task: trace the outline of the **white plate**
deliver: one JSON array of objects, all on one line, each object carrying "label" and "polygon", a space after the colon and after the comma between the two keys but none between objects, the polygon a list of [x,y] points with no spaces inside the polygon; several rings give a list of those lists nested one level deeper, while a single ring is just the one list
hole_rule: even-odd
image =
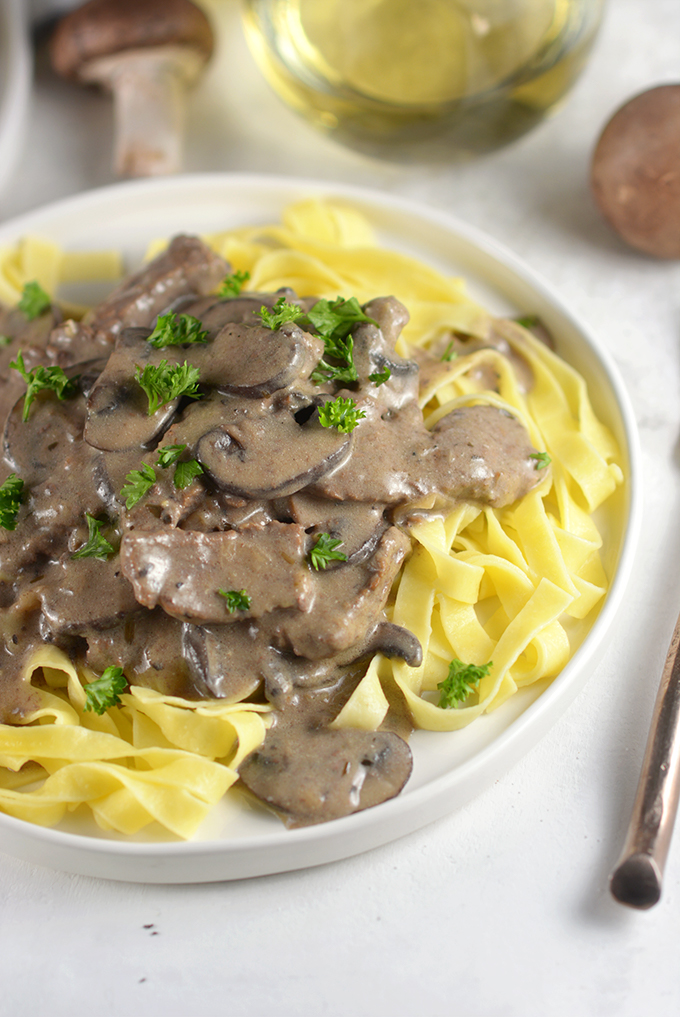
[{"label": "white plate", "polygon": [[0,0],[0,192],[10,176],[22,151],[29,104],[32,60],[25,15],[24,0]]},{"label": "white plate", "polygon": [[464,274],[473,294],[499,313],[538,313],[555,337],[559,353],[587,377],[597,414],[612,428],[622,448],[628,483],[608,502],[603,515],[605,565],[614,582],[596,622],[561,675],[547,687],[522,690],[503,707],[459,732],[449,734],[417,732],[412,741],[415,762],[413,776],[400,796],[373,809],[315,827],[287,832],[274,817],[228,798],[203,825],[198,839],[185,843],[152,841],[147,834],[132,840],[73,825],[47,830],[0,814],[0,848],[13,855],[62,870],[115,879],[145,882],[202,882],[242,878],[300,868],[351,856],[409,833],[463,804],[502,774],[536,743],[582,687],[606,647],[606,635],[628,581],[640,522],[638,446],[632,411],[615,367],[598,342],[533,271],[488,237],[444,214],[395,197],[349,187],[270,177],[219,174],[189,176],[116,185],[53,204],[0,226],[0,244],[30,233],[44,234],[71,250],[119,246],[133,268],[151,239],[183,231],[206,232],[242,225],[277,221],[285,204],[313,193],[351,203],[370,218],[385,245],[411,253],[452,274]]}]

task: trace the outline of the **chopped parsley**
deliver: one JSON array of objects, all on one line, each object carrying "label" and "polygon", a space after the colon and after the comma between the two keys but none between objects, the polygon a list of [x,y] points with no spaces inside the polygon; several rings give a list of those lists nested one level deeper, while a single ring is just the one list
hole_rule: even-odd
[{"label": "chopped parsley", "polygon": [[454,349],[454,340],[452,339],[448,344],[444,352],[440,358],[441,362],[450,362],[454,359],[457,358],[458,354]]},{"label": "chopped parsley", "polygon": [[462,703],[477,687],[481,679],[488,675],[492,666],[492,661],[484,665],[465,664],[457,658],[450,662],[448,677],[436,686],[440,691],[440,699],[438,704],[439,708],[455,708],[458,703]]},{"label": "chopped parsley", "polygon": [[164,469],[175,463],[187,448],[187,444],[177,444],[164,446],[158,449],[158,466]]},{"label": "chopped parsley", "polygon": [[193,480],[204,472],[202,465],[195,459],[178,462],[173,477],[175,486],[181,490],[185,488],[191,484]]},{"label": "chopped parsley", "polygon": [[27,422],[31,404],[41,390],[53,390],[61,401],[77,394],[77,383],[79,375],[72,378],[68,378],[61,367],[55,366],[45,367],[40,365],[29,372],[26,368],[21,349],[18,350],[16,361],[10,362],[10,367],[18,371],[26,382],[27,390],[24,398],[23,421]]},{"label": "chopped parsley", "polygon": [[538,326],[539,324],[539,318],[534,315],[529,315],[520,317],[513,319],[516,323],[529,330]]},{"label": "chopped parsley", "polygon": [[363,312],[356,297],[346,299],[339,297],[332,302],[322,297],[307,314],[305,323],[310,324],[324,341],[324,357],[339,361],[339,364],[330,364],[325,358],[320,361],[311,376],[312,380],[318,384],[328,381],[335,381],[346,383],[357,381],[358,377],[353,357],[353,340],[350,333],[355,324],[362,322],[377,323]]},{"label": "chopped parsley", "polygon": [[125,499],[126,509],[130,509],[141,500],[155,483],[156,479],[155,471],[151,465],[145,463],[140,470],[132,470],[126,475],[124,487],[121,490],[121,497]]},{"label": "chopped parsley", "polygon": [[16,519],[23,497],[24,481],[12,472],[0,487],[0,527],[6,530],[12,531],[16,529]]},{"label": "chopped parsley", "polygon": [[359,420],[366,417],[365,411],[356,409],[356,403],[353,399],[339,397],[334,400],[324,403],[318,410],[319,422],[325,427],[335,427],[340,433],[351,433],[357,425]]},{"label": "chopped parsley", "polygon": [[241,590],[232,590],[226,591],[220,588],[218,594],[225,598],[227,610],[232,613],[238,610],[247,611],[250,607],[253,599],[248,595],[245,589]]},{"label": "chopped parsley", "polygon": [[135,377],[146,394],[149,402],[148,415],[152,416],[159,408],[171,401],[182,396],[199,399],[200,395],[198,391],[199,373],[198,369],[186,361],[182,364],[170,365],[163,359],[158,366],[147,364],[143,370],[137,365]]},{"label": "chopped parsley", "polygon": [[24,285],[21,297],[18,304],[18,308],[28,320],[32,320],[38,317],[51,306],[51,298],[37,281],[30,281]]},{"label": "chopped parsley", "polygon": [[373,373],[369,374],[369,380],[373,382],[378,387],[388,381],[391,376],[391,370],[389,367],[385,367],[383,371]]},{"label": "chopped parsley", "polygon": [[115,666],[108,666],[100,677],[84,686],[86,700],[84,711],[93,711],[99,715],[103,715],[107,709],[121,703],[120,693],[124,692],[128,684],[121,667]]},{"label": "chopped parsley", "polygon": [[336,538],[332,538],[329,533],[320,533],[315,544],[311,549],[309,553],[309,557],[310,563],[315,570],[325,569],[331,560],[347,561],[347,556],[336,549],[343,544],[342,540]]},{"label": "chopped parsley", "polygon": [[188,446],[183,444],[164,446],[158,450],[158,465],[164,469],[176,463],[173,479],[175,486],[181,490],[187,487],[195,478],[204,472],[203,467],[196,459],[178,462],[179,458]]},{"label": "chopped parsley", "polygon": [[100,521],[86,513],[85,516],[88,526],[88,540],[84,545],[70,556],[75,559],[93,557],[102,560],[107,560],[108,555],[114,553],[114,548],[106,538],[100,532],[104,524]]},{"label": "chopped parsley", "polygon": [[272,330],[278,330],[285,322],[293,322],[305,316],[303,309],[297,304],[288,303],[282,295],[277,301],[271,310],[264,305],[260,308],[259,315],[262,324],[266,327]]},{"label": "chopped parsley", "polygon": [[529,455],[529,458],[535,460],[535,469],[540,470],[546,468],[551,462],[551,458],[547,452],[534,452]]},{"label": "chopped parsley", "polygon": [[237,270],[232,274],[228,275],[223,281],[218,291],[218,296],[224,298],[233,298],[239,296],[244,285],[250,278],[250,272]]},{"label": "chopped parsley", "polygon": [[157,349],[178,345],[207,342],[210,334],[201,328],[201,322],[196,318],[187,314],[177,314],[171,311],[164,315],[158,317],[156,325],[147,341]]}]

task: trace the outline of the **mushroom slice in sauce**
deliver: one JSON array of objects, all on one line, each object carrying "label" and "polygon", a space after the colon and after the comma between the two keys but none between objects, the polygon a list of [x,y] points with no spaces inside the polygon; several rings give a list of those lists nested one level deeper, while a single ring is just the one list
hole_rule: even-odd
[{"label": "mushroom slice in sauce", "polygon": [[[293,608],[301,612],[309,609],[312,589],[312,576],[304,563],[305,535],[303,527],[273,521],[265,526],[210,533],[181,530],[155,532],[131,531],[124,535],[121,545],[122,572],[132,584],[137,601],[148,609],[159,605],[171,616],[195,623],[225,623],[249,617],[259,617],[277,608]],[[219,591],[245,591],[250,601],[249,607],[229,612],[227,599]]]},{"label": "mushroom slice in sauce", "polygon": [[268,732],[263,745],[244,760],[239,769],[241,781],[257,798],[280,813],[289,827],[300,827],[339,818],[376,805],[397,795],[408,780],[412,769],[412,755],[406,742],[391,731],[366,732],[352,729],[336,730],[287,727],[284,722]]},{"label": "mushroom slice in sauce", "polygon": [[234,400],[229,417],[203,435],[196,446],[197,457],[218,487],[234,495],[255,499],[271,499],[291,494],[316,481],[348,458],[353,436],[321,425],[316,410],[304,423],[298,423],[295,414],[284,408],[277,410],[263,406],[252,400]]},{"label": "mushroom slice in sauce", "polygon": [[183,628],[183,654],[189,664],[196,687],[202,689],[205,696],[212,696],[237,702],[249,696],[257,690],[275,652],[260,637],[257,626],[246,621],[225,625],[198,625],[185,624]]},{"label": "mushroom slice in sauce", "polygon": [[181,346],[158,350],[147,341],[150,334],[149,329],[131,328],[122,333],[88,400],[84,437],[87,443],[106,452],[140,447],[151,442],[160,434],[172,417],[179,403],[179,398],[173,399],[157,409],[154,414],[148,415],[149,399],[135,377],[137,367],[142,369],[149,364],[157,366],[164,360],[172,364],[180,363],[186,358]]},{"label": "mushroom slice in sauce", "polygon": [[[221,330],[210,345],[197,353],[195,360],[203,383],[214,386],[220,391],[259,399],[291,385],[300,379],[306,380],[321,358],[324,348],[323,342],[292,323],[283,324],[280,329],[274,331],[260,324],[228,323]],[[243,355],[244,349],[248,351],[247,356]]]}]

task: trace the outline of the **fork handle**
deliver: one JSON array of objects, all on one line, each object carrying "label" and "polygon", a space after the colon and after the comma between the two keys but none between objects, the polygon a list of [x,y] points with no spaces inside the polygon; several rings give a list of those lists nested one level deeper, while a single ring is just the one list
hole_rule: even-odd
[{"label": "fork handle", "polygon": [[610,891],[617,901],[637,909],[647,909],[657,903],[661,895],[663,874],[672,834],[680,793],[680,617],[673,633],[656,700],[640,778],[627,835],[619,860],[610,878]]}]

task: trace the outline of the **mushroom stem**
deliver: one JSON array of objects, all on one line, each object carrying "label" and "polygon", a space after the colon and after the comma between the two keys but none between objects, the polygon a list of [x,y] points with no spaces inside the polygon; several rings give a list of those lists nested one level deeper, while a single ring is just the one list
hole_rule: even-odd
[{"label": "mushroom stem", "polygon": [[182,158],[186,89],[199,75],[206,59],[196,50],[186,46],[164,46],[139,49],[91,60],[81,71],[83,80],[101,85],[113,93],[115,122],[114,169],[118,175],[131,177],[161,175],[176,172],[181,166]]}]

